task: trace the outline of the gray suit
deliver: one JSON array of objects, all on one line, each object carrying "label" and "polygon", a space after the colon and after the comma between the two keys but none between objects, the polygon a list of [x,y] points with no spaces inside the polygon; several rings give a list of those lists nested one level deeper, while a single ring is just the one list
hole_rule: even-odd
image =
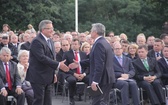
[{"label": "gray suit", "polygon": [[[17,64],[15,62],[11,61],[9,61],[9,70],[12,83],[12,90],[9,90],[7,86],[6,88],[5,86],[7,82],[6,77],[6,73],[5,71],[3,62],[0,60],[0,89],[4,88],[5,87],[8,93],[8,95],[14,95],[12,96],[16,97],[17,101],[17,105],[24,105],[25,101],[25,94],[23,93],[19,95],[15,93],[16,86],[21,86],[21,80],[19,74],[18,75]],[[6,105],[6,97],[5,97],[1,95],[0,96],[0,101],[1,105]]]},{"label": "gray suit", "polygon": [[133,79],[132,78],[134,77],[135,73],[135,71],[130,58],[123,56],[122,57],[122,67],[119,63],[116,57],[113,58],[114,64],[113,62],[114,66],[114,70],[116,79],[120,78],[122,74],[129,74],[129,79],[127,80],[117,80],[115,86],[117,88],[121,91],[122,105],[126,105],[129,104],[129,93],[131,93],[131,97],[132,95],[134,105],[138,105],[140,104],[140,100],[139,96],[138,87],[136,81]]}]

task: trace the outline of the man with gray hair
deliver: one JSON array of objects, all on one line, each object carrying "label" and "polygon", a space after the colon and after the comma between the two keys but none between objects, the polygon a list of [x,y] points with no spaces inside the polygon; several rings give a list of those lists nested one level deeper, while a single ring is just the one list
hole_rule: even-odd
[{"label": "man with gray hair", "polygon": [[[91,33],[91,37],[96,41],[94,43],[88,60],[80,61],[81,68],[82,67],[90,66],[90,75],[89,80],[91,87],[93,91],[97,91],[98,89],[97,84],[102,90],[103,94],[98,95],[91,97],[93,98],[92,103],[92,105],[107,105],[107,104],[109,93],[112,87],[112,85],[115,81],[115,79],[113,67],[113,58],[114,54],[110,45],[104,37],[105,33],[105,27],[103,24],[99,23],[96,23],[92,25]],[[70,64],[69,66],[71,69],[76,68],[80,65],[78,63],[76,60],[75,62]]]},{"label": "man with gray hair", "polygon": [[2,105],[6,105],[7,101],[7,96],[10,95],[14,96],[17,100],[17,105],[24,105],[25,101],[25,94],[21,88],[21,79],[18,73],[17,64],[9,59],[11,59],[11,50],[9,48],[5,47],[3,47],[0,52],[0,104]]},{"label": "man with gray hair", "polygon": [[27,70],[26,80],[30,81],[32,87],[34,92],[34,100],[33,105],[52,105],[52,84],[56,82],[57,82],[57,78],[55,72],[56,69],[60,69],[66,72],[70,69],[63,63],[66,61],[63,61],[59,62],[55,60],[56,58],[54,47],[52,40],[50,39],[53,34],[53,26],[52,21],[48,20],[42,20],[39,25],[39,30],[40,32],[38,36],[31,42],[30,51],[29,65],[30,64],[28,71]]}]

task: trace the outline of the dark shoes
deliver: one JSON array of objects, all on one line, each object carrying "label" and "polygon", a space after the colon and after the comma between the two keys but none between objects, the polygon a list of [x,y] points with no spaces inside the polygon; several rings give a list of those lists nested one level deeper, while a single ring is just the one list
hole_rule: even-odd
[{"label": "dark shoes", "polygon": [[82,95],[79,95],[78,101],[84,101],[82,99]]},{"label": "dark shoes", "polygon": [[75,105],[75,103],[74,99],[70,98],[70,104],[68,105]]}]

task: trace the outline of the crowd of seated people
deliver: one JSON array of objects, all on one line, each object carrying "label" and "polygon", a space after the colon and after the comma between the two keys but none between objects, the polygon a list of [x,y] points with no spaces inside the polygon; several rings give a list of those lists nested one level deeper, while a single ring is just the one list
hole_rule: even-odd
[{"label": "crowd of seated people", "polygon": [[[161,34],[160,38],[156,38],[152,35],[147,38],[143,33],[138,34],[136,38],[136,42],[131,42],[125,33],[121,33],[120,35],[116,35],[111,31],[106,37],[114,52],[115,56],[113,60],[116,80],[115,88],[118,88],[121,92],[121,101],[123,105],[130,104],[128,100],[129,96],[132,98],[134,105],[140,105],[140,100],[138,88],[142,88],[145,92],[146,90],[147,97],[153,105],[165,105],[165,101],[164,94],[162,88],[168,85],[167,79],[168,79],[168,33]],[[14,95],[19,102],[23,103],[24,100],[19,98],[20,95],[25,98],[26,98],[28,105],[31,105],[33,101],[33,91],[29,82],[25,80],[26,72],[29,66],[28,59],[28,53],[30,49],[31,42],[36,36],[38,32],[35,31],[32,25],[29,25],[29,29],[24,32],[17,34],[12,31],[7,23],[2,26],[2,31],[0,34],[0,50],[2,49],[0,57],[0,61],[2,62],[1,73],[4,77],[0,76],[0,83],[1,93],[3,93],[0,98],[3,98],[4,103],[4,97],[6,97],[7,93],[11,93],[12,90],[9,89],[10,83],[7,82],[7,80],[4,80],[5,75],[4,70],[6,71],[6,67],[4,62],[8,62],[17,67],[16,72],[18,78],[10,78],[18,84],[12,83],[12,89],[17,89],[17,96]],[[88,58],[94,42],[89,32],[77,32],[73,31],[64,33],[54,32],[52,38],[55,48],[56,60],[59,61],[66,60],[65,64],[68,65],[75,60],[80,61]],[[58,80],[63,86],[65,80],[69,83],[70,99],[70,105],[75,105],[75,101],[74,96],[76,95],[78,96],[78,100],[82,100],[83,90],[84,92],[84,86],[76,86],[76,82],[82,81],[89,86],[89,68],[82,68],[80,67],[65,73],[61,69],[57,71]],[[4,61],[2,56],[4,52],[10,54],[10,58],[8,61]],[[121,65],[120,60],[119,55],[121,58]],[[7,52],[9,48],[10,52]],[[17,105],[23,105],[22,103]],[[25,90],[25,85],[27,86]],[[60,90],[62,91],[62,86]]]}]

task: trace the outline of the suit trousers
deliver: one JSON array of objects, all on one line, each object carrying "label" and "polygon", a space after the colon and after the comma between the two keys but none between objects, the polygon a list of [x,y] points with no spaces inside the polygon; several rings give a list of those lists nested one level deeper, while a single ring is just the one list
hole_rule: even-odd
[{"label": "suit trousers", "polygon": [[[8,93],[8,97],[10,95],[14,96],[17,100],[17,105],[24,105],[25,101],[25,93],[23,92],[22,94],[18,95],[15,91],[16,88],[12,88],[12,90],[9,90],[7,87],[6,89]],[[0,94],[0,105],[7,105],[7,97],[4,96]]]},{"label": "suit trousers", "polygon": [[34,100],[32,105],[52,105],[52,84],[48,85],[41,84],[31,83],[32,88],[34,93]]},{"label": "suit trousers", "polygon": [[150,83],[146,81],[142,81],[138,82],[138,85],[144,89],[147,93],[147,95],[148,95],[150,100],[152,104],[153,105],[154,104],[158,104],[159,105],[163,103],[165,103],[164,92],[163,92],[161,83],[159,79],[155,79],[152,83]]},{"label": "suit trousers", "polygon": [[32,105],[34,98],[34,94],[33,90],[31,86],[23,85],[22,84],[22,88],[25,93],[25,96],[27,100],[27,104],[30,105]]},{"label": "suit trousers", "polygon": [[[69,85],[70,99],[73,99],[76,91],[76,85],[77,79],[73,76],[70,74],[65,74],[68,76],[65,76],[65,78],[67,81]],[[87,84],[89,84],[89,80],[88,76],[85,76],[82,81],[83,82]],[[82,91],[81,89],[80,92]]]},{"label": "suit trousers", "polygon": [[122,105],[129,105],[130,104],[129,102],[129,98],[130,94],[129,96],[130,93],[133,100],[134,105],[140,105],[140,97],[137,84],[135,81],[131,81],[117,80],[116,85],[115,83],[115,87],[119,89],[121,91],[121,95]]},{"label": "suit trousers", "polygon": [[112,84],[107,84],[99,87],[102,89],[103,93],[102,95],[97,95],[99,96],[92,97],[92,105],[108,105],[107,102],[108,104],[109,94],[112,88]]}]

